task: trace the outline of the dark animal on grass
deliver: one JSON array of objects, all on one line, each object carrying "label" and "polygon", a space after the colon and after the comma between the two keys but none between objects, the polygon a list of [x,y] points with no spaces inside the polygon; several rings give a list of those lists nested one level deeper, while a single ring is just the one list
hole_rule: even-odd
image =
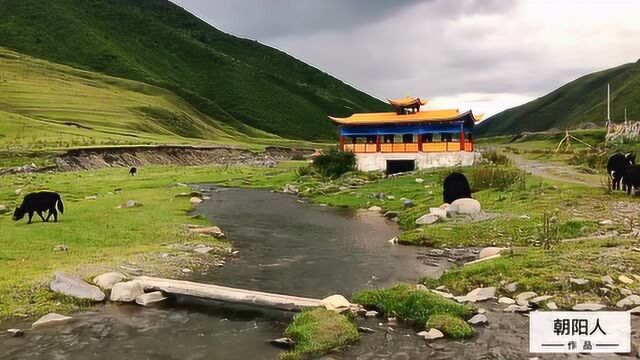
[{"label": "dark animal on grass", "polygon": [[626,168],[622,181],[623,186],[626,190],[627,194],[630,195],[634,193],[640,189],[640,165],[631,165]]},{"label": "dark animal on grass", "polygon": [[[28,214],[28,223],[31,224],[33,215],[35,213],[41,218],[43,222],[48,222],[52,215],[54,218],[54,222],[58,222],[58,210],[62,215],[64,212],[64,205],[60,195],[58,193],[47,191],[42,191],[40,192],[31,193],[25,196],[21,205],[15,209],[13,216],[13,221],[18,221],[24,218],[25,214]],[[48,214],[46,218],[42,214],[48,210]]]},{"label": "dark animal on grass", "polygon": [[[621,181],[625,174],[626,169],[631,165],[635,165],[635,155],[629,154],[616,153],[609,157],[607,164],[607,174],[611,177],[612,185],[612,190],[620,190]],[[626,190],[623,182],[623,189],[621,190]]]},{"label": "dark animal on grass", "polygon": [[131,176],[135,176],[137,173],[137,169],[136,167],[132,167],[129,169],[129,173]]},{"label": "dark animal on grass", "polygon": [[444,202],[450,204],[454,201],[461,198],[471,198],[471,192],[469,183],[466,177],[462,174],[457,172],[453,172],[444,179],[443,188],[443,198]]}]

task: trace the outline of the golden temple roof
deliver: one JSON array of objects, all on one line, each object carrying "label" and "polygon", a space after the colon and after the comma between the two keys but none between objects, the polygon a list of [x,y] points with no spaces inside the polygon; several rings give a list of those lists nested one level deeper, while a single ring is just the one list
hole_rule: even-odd
[{"label": "golden temple roof", "polygon": [[358,113],[346,118],[340,118],[330,117],[331,120],[341,125],[367,125],[380,124],[403,123],[445,122],[450,121],[454,121],[469,116],[476,122],[482,118],[473,116],[471,111],[460,113],[458,109],[444,109],[442,110],[429,110],[403,115],[399,115],[394,112],[372,113]]},{"label": "golden temple roof", "polygon": [[419,98],[409,96],[398,99],[388,99],[388,102],[394,107],[408,107],[414,105],[426,105],[427,101],[426,100],[422,100]]}]

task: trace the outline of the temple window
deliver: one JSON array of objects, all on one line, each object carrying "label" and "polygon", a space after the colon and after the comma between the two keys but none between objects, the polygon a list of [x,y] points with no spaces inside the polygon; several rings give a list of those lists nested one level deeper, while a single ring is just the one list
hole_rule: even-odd
[{"label": "temple window", "polygon": [[384,135],[383,138],[383,143],[393,143],[394,141],[394,135]]},{"label": "temple window", "polygon": [[413,143],[414,141],[414,135],[412,134],[403,134],[402,137],[402,142],[405,143]]}]

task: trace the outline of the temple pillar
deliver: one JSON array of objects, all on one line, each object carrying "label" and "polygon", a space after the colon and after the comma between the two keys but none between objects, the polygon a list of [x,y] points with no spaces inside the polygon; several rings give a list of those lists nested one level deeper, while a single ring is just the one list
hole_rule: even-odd
[{"label": "temple pillar", "polygon": [[378,135],[376,137],[376,152],[381,152],[381,137],[382,136]]},{"label": "temple pillar", "polygon": [[344,151],[344,136],[340,135],[339,140],[339,145],[340,151]]},{"label": "temple pillar", "polygon": [[465,140],[464,131],[463,129],[460,133],[460,151],[465,151]]},{"label": "temple pillar", "polygon": [[423,136],[422,134],[418,134],[417,136],[418,146],[418,152],[422,152],[423,150]]}]

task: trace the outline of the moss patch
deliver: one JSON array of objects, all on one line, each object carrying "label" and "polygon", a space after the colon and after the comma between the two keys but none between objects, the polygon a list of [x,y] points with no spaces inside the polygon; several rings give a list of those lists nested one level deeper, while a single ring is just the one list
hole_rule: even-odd
[{"label": "moss patch", "polygon": [[281,354],[280,359],[298,359],[305,355],[323,354],[333,350],[338,350],[351,343],[357,341],[359,336],[355,324],[345,316],[322,308],[319,308],[311,310],[305,311],[297,315],[285,331],[284,335],[295,341],[296,345],[294,350],[286,352]]},{"label": "moss patch", "polygon": [[463,319],[451,315],[443,314],[438,314],[430,317],[427,323],[427,328],[435,328],[439,330],[448,337],[457,338],[466,338],[474,336],[474,329]]}]

